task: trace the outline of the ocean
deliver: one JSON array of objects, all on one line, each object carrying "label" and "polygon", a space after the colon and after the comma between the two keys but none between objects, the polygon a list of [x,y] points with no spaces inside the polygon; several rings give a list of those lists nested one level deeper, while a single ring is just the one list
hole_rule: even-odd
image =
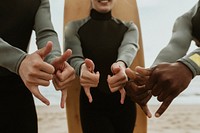
[{"label": "ocean", "polygon": [[[165,46],[166,46],[171,36],[172,28],[176,18],[191,9],[199,0],[186,0],[182,1],[178,0],[138,0],[137,2],[139,11],[141,27],[142,37],[144,50],[145,60],[145,66],[150,67],[160,50]],[[183,92],[174,100],[172,104],[200,104],[200,91],[198,90],[200,87],[200,77],[195,77],[187,89]],[[61,49],[63,44],[63,18],[64,0],[50,0],[51,9],[52,17],[52,21],[54,25],[55,30],[58,32],[59,40],[61,44]],[[55,91],[55,90],[52,84],[48,87],[40,87],[41,93],[51,101],[51,105],[58,105],[60,101],[60,91]],[[34,32],[31,41],[31,45],[29,51],[31,53],[36,50],[35,41],[35,37]],[[159,104],[156,99],[157,98],[152,98],[148,104]],[[44,104],[35,98],[36,105],[44,105]],[[191,46],[190,51],[196,48],[192,41]]]}]

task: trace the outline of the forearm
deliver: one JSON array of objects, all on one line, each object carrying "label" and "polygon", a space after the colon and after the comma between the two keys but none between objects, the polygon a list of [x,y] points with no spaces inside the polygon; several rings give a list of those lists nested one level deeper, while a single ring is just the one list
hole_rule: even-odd
[{"label": "forearm", "polygon": [[22,61],[26,56],[27,54],[23,51],[17,48],[10,45],[4,41],[0,37],[0,55],[1,59],[0,62],[0,66],[1,66],[11,71],[11,72],[18,73],[18,70],[20,65]]},{"label": "forearm", "polygon": [[138,30],[135,24],[131,23],[128,23],[127,25],[129,28],[127,32],[125,33],[124,38],[118,51],[118,56],[117,61],[123,61],[128,68],[132,63],[136,55],[139,48],[138,41],[139,37]]},{"label": "forearm", "polygon": [[161,50],[161,51],[155,60],[153,64],[154,65],[156,65],[162,62],[167,62],[171,63],[176,61],[182,57],[185,56],[190,46],[191,42],[193,38],[191,34],[192,29],[192,25],[191,20],[194,15],[196,12],[198,6],[196,4],[193,8],[181,16],[177,18],[174,24],[172,35],[172,36],[167,46]]},{"label": "forearm", "polygon": [[52,51],[44,60],[50,63],[51,63],[54,58],[61,55],[60,42],[59,44],[58,37],[56,31],[55,31],[51,21],[50,7],[49,2],[48,0],[41,0],[41,4],[36,15],[35,19],[35,23],[34,27],[36,35],[36,41],[38,48],[38,49],[42,48],[46,45],[48,41],[52,41],[53,43],[53,47]]},{"label": "forearm", "polygon": [[77,75],[79,76],[80,74],[80,70],[81,66],[84,62],[84,58],[85,59],[83,55],[82,50],[80,39],[78,33],[77,35],[77,31],[80,27],[81,24],[82,26],[82,20],[80,24],[74,23],[76,22],[71,22],[66,25],[65,30],[65,36],[64,51],[68,50],[66,49],[71,49],[72,51],[72,55],[70,59],[68,61],[73,68],[74,68]]}]

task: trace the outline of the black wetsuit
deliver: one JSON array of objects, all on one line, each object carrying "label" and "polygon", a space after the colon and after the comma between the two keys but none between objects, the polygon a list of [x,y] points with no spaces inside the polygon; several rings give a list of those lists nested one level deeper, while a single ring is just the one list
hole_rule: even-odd
[{"label": "black wetsuit", "polygon": [[[111,12],[106,13],[102,14],[92,9],[90,15],[90,17],[79,21],[73,22],[67,26],[65,33],[66,33],[65,40],[66,44],[66,49],[71,48],[73,52],[73,56],[70,62],[79,75],[79,68],[83,62],[85,57],[86,58],[92,59],[95,65],[95,71],[100,71],[100,78],[99,82],[98,87],[90,89],[93,98],[93,102],[89,103],[84,91],[83,88],[81,89],[80,100],[80,112],[82,128],[84,133],[132,133],[135,125],[136,116],[136,112],[135,103],[131,101],[127,96],[123,105],[120,102],[121,95],[119,91],[112,93],[110,92],[107,81],[107,76],[112,74],[111,69],[111,65],[118,60],[124,61],[128,67],[133,60],[137,50],[133,50],[138,48],[137,41],[137,36],[131,36],[135,42],[131,42],[127,37],[127,42],[130,41],[129,44],[130,46],[124,50],[119,50],[121,46],[124,39],[125,34],[130,28],[124,23],[120,21],[115,19],[111,16]],[[123,53],[125,51],[124,58],[119,59],[119,52]],[[130,51],[131,58],[126,58],[126,54],[129,54]],[[138,33],[136,27],[134,27],[134,32]],[[80,47],[78,45],[77,41],[80,43]],[[78,63],[79,67],[76,68]]]},{"label": "black wetsuit", "polygon": [[18,74],[18,70],[21,62],[27,54],[27,50],[29,46],[29,42],[31,37],[32,31],[35,30],[37,39],[37,44],[38,48],[43,47],[47,42],[47,40],[55,42],[57,48],[56,53],[60,54],[60,47],[58,42],[57,35],[53,28],[52,24],[50,20],[50,16],[49,1],[47,0],[1,0],[0,5],[0,19],[1,17],[0,26],[0,107],[1,105],[0,113],[0,133],[38,133],[37,118],[36,111],[32,94],[26,87]]},{"label": "black wetsuit", "polygon": [[[33,99],[32,95],[26,87],[19,76],[0,66],[0,99],[1,107],[0,111],[1,115],[0,120],[0,133],[37,133],[37,118]],[[12,0],[2,0],[0,6],[0,19],[1,17],[0,26],[0,37],[6,41],[14,46],[26,51],[27,47],[28,46],[34,23],[34,18],[38,8],[40,4],[40,0],[34,0],[36,1],[28,0],[23,1],[21,0],[14,1]],[[23,11],[28,9],[30,11]]]}]

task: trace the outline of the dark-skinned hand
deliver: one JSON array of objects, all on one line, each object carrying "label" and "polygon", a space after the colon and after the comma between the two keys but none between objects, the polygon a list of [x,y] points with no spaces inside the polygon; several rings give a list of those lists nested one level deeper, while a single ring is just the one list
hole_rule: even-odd
[{"label": "dark-skinned hand", "polygon": [[127,68],[126,71],[125,71],[130,80],[127,82],[125,87],[127,92],[127,94],[131,99],[131,100],[135,102],[140,106],[143,111],[147,116],[147,117],[151,118],[152,116],[147,105],[147,102],[151,99],[152,95],[150,91],[146,90],[145,86],[146,80],[147,82],[148,77],[142,76],[138,74],[129,68]]},{"label": "dark-skinned hand", "polygon": [[192,72],[188,69],[189,68],[180,62],[176,62],[174,63],[165,63],[159,64],[156,66],[150,69],[149,68],[145,69],[146,68],[137,67],[136,71],[139,73],[141,73],[146,76],[150,76],[149,79],[146,84],[145,90],[152,90],[152,92],[151,92],[153,96],[157,97],[158,101],[162,102],[161,106],[158,109],[155,114],[156,117],[160,117],[166,110],[175,98],[183,91],[187,88],[193,77]]}]

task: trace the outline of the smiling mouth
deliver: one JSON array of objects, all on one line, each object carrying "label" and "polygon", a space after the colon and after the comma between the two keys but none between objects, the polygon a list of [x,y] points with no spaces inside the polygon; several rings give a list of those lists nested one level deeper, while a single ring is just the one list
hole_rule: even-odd
[{"label": "smiling mouth", "polygon": [[112,1],[110,0],[98,0],[98,2],[102,3],[106,3]]}]

